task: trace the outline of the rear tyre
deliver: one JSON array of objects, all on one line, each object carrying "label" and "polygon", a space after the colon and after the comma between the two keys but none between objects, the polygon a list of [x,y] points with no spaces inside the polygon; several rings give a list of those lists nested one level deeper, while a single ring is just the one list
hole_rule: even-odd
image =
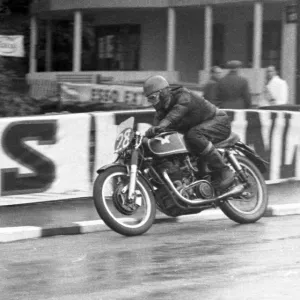
[{"label": "rear tyre", "polygon": [[127,192],[122,194],[122,190],[129,182],[129,177],[125,166],[112,166],[99,174],[94,184],[93,192],[94,204],[99,215],[108,227],[120,234],[127,236],[133,236],[140,235],[148,231],[154,222],[156,213],[156,203],[152,192],[147,182],[140,176],[137,177],[136,190],[140,196],[141,200],[140,206],[133,204],[127,204]]},{"label": "rear tyre", "polygon": [[220,207],[224,214],[230,219],[238,223],[242,224],[253,223],[260,219],[264,215],[268,205],[268,196],[267,187],[263,176],[259,170],[250,160],[245,157],[241,156],[236,156],[248,179],[250,186],[238,197],[228,199],[220,204]]}]

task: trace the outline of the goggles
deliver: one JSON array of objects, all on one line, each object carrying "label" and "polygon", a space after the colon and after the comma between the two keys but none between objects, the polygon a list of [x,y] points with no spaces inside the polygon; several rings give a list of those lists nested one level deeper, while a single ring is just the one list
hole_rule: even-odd
[{"label": "goggles", "polygon": [[162,91],[158,91],[156,92],[155,92],[147,96],[147,98],[148,102],[152,104],[152,105],[156,105],[159,101],[160,92]]}]

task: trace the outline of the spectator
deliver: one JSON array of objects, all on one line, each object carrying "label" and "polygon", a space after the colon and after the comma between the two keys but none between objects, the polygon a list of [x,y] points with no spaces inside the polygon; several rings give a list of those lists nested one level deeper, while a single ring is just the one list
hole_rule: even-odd
[{"label": "spectator", "polygon": [[238,74],[242,64],[240,61],[230,61],[226,64],[229,71],[224,77],[220,79],[217,85],[217,96],[216,94],[217,106],[222,108],[235,109],[247,109],[251,107],[251,95],[249,91],[249,85],[247,79]]},{"label": "spectator", "polygon": [[277,74],[277,69],[273,66],[269,66],[267,69],[266,74],[267,82],[264,91],[264,97],[267,102],[267,105],[280,105],[287,104],[288,102],[288,86],[285,80],[281,79]]},{"label": "spectator", "polygon": [[208,82],[204,85],[203,91],[203,95],[206,100],[208,100],[214,104],[216,104],[216,100],[217,84],[220,79],[222,76],[222,69],[218,66],[213,66],[211,69],[210,74],[210,78]]}]

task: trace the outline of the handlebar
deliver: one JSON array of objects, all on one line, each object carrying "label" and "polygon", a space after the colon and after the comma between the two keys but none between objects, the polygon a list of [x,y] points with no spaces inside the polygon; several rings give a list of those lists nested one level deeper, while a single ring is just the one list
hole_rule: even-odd
[{"label": "handlebar", "polygon": [[171,131],[166,131],[158,134],[154,137],[162,137],[169,134],[177,133],[177,131],[173,131],[175,130]]}]

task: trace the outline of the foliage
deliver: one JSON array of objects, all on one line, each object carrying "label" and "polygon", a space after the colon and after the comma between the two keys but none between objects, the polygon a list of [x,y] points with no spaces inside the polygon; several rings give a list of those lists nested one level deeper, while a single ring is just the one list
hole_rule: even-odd
[{"label": "foliage", "polygon": [[[25,76],[28,71],[29,63],[30,23],[29,6],[32,0],[3,0],[0,12],[0,35],[24,35],[25,47],[25,58],[8,57],[0,56],[0,117],[5,117],[31,115],[58,112],[58,113],[67,111],[73,113],[78,112],[101,111],[127,109],[138,109],[135,107],[130,107],[121,104],[115,105],[89,103],[83,104],[78,103],[60,104],[58,100],[54,101],[49,99],[35,100],[28,96],[28,87],[23,88],[26,84]],[[73,20],[57,20],[53,22],[53,42],[52,71],[70,71],[72,67],[73,35]],[[83,70],[93,70],[95,67],[95,57],[96,39],[95,30],[92,24],[87,20],[83,20],[82,32],[82,64]],[[37,59],[38,71],[45,71],[46,41],[46,21],[38,19],[38,36]]]},{"label": "foliage", "polygon": [[27,96],[21,96],[17,94],[9,94],[5,93],[7,94],[0,94],[1,96],[0,107],[0,117],[24,116],[31,115],[36,115],[40,113],[41,111],[40,105],[39,101],[31,98]]}]

